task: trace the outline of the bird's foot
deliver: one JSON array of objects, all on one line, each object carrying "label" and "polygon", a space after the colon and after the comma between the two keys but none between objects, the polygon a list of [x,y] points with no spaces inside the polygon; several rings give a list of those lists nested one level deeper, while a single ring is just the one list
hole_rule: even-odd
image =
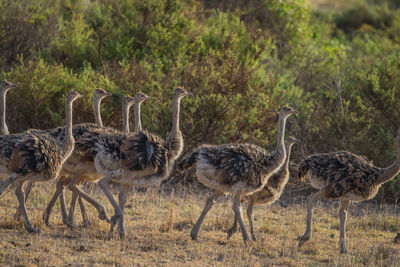
[{"label": "bird's foot", "polygon": [[343,254],[348,254],[349,251],[348,250],[345,244],[342,245],[341,243],[340,248],[340,253]]},{"label": "bird's foot", "polygon": [[121,240],[125,239],[125,231],[124,230],[122,231],[120,230],[118,231],[119,237]]},{"label": "bird's foot", "polygon": [[63,223],[72,230],[73,228],[74,230],[74,223],[73,218],[71,218],[68,217],[64,219],[63,217]]},{"label": "bird's foot", "polygon": [[104,220],[109,223],[111,223],[111,222],[106,211],[104,206],[101,205],[99,209],[99,219]]},{"label": "bird's foot", "polygon": [[256,237],[253,233],[252,236],[252,241],[257,241]]},{"label": "bird's foot", "polygon": [[49,221],[50,216],[50,212],[46,209],[43,214],[42,217],[44,222],[47,227],[51,226],[50,222]]},{"label": "bird's foot", "polygon": [[298,238],[299,242],[298,246],[299,248],[303,246],[308,240],[309,242],[310,236],[308,235],[302,235],[304,236],[299,236]]},{"label": "bird's foot", "polygon": [[227,239],[229,240],[232,235],[236,232],[236,228],[234,229],[235,228],[230,228],[227,232]]},{"label": "bird's foot", "polygon": [[197,232],[196,232],[192,230],[190,234],[192,240],[197,240]]},{"label": "bird's foot", "polygon": [[24,225],[26,229],[29,233],[38,234],[40,234],[40,230],[35,228],[29,223],[24,222]]}]

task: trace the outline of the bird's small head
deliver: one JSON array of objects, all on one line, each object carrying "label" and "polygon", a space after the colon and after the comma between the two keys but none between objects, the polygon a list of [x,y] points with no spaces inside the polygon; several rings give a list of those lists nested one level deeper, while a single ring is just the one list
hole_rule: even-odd
[{"label": "bird's small head", "polygon": [[289,117],[290,115],[300,113],[294,109],[293,108],[288,106],[285,106],[281,108],[280,113],[280,114],[286,116],[284,117]]},{"label": "bird's small head", "polygon": [[0,90],[6,92],[11,89],[17,87],[17,85],[13,84],[10,82],[6,80],[3,80],[0,85]]},{"label": "bird's small head", "polygon": [[141,103],[147,100],[149,100],[153,98],[141,92],[139,92],[135,95],[135,99],[134,97],[136,103]]},{"label": "bird's small head", "polygon": [[181,98],[183,97],[188,96],[192,96],[194,95],[190,92],[187,92],[187,91],[180,87],[178,87],[175,89],[174,96],[175,97]]},{"label": "bird's small head", "polygon": [[66,96],[67,103],[68,102],[72,102],[81,97],[83,96],[74,90],[69,90]]},{"label": "bird's small head", "polygon": [[292,136],[289,136],[286,142],[287,142],[287,144],[291,146],[291,145],[296,144],[302,142],[296,138]]},{"label": "bird's small head", "polygon": [[93,96],[95,100],[96,99],[102,99],[108,96],[111,96],[111,93],[108,92],[103,89],[99,88],[97,88],[94,92]]},{"label": "bird's small head", "polygon": [[135,98],[130,96],[124,96],[123,101],[123,105],[126,106],[130,107],[134,102],[135,100]]}]

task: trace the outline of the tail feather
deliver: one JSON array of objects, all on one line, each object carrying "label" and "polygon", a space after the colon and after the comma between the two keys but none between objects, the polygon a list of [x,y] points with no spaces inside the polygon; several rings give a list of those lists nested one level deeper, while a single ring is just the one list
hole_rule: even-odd
[{"label": "tail feather", "polygon": [[193,166],[196,162],[198,158],[199,153],[198,150],[196,150],[181,160],[177,165],[177,169],[181,171],[182,171]]},{"label": "tail feather", "polygon": [[306,177],[307,172],[308,172],[310,167],[307,161],[305,159],[300,165],[300,167],[298,169],[298,178],[300,181],[304,181]]}]

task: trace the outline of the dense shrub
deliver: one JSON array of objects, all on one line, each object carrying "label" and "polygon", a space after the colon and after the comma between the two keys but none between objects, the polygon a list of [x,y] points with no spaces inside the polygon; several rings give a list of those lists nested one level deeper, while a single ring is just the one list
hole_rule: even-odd
[{"label": "dense shrub", "polygon": [[[121,127],[121,97],[142,91],[156,98],[143,105],[143,127],[165,137],[171,128],[171,99],[174,87],[181,85],[195,93],[194,97],[183,101],[181,127],[185,137],[185,152],[202,143],[253,142],[272,150],[276,139],[278,111],[282,105],[292,105],[302,113],[288,121],[288,132],[303,141],[294,151],[293,159],[296,163],[309,154],[339,150],[347,150],[367,156],[379,166],[386,166],[394,160],[396,151],[395,133],[400,121],[399,105],[400,83],[400,13],[396,1],[359,1],[357,5],[339,11],[311,11],[304,0],[198,1],[167,0],[41,1],[0,1],[0,65],[2,76],[21,86],[10,93],[8,100],[8,121],[11,131],[16,132],[31,128],[48,128],[63,124],[64,96],[66,91],[72,88],[84,94],[86,98],[76,103],[74,122],[93,121],[91,94],[97,86],[113,92],[113,96],[104,101],[103,110],[104,123],[117,128]],[[386,199],[392,201],[400,199],[400,179],[396,179],[384,186]]]},{"label": "dense shrub", "polygon": [[8,69],[13,62],[15,62],[18,56],[23,54],[25,58],[41,50],[47,49],[57,29],[57,11],[56,5],[44,0],[39,0],[34,2],[30,1],[9,1],[1,0],[0,5],[0,69]]}]

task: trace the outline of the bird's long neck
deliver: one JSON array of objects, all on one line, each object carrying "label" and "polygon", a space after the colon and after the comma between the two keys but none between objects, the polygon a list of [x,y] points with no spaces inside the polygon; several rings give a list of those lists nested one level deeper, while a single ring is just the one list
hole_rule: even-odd
[{"label": "bird's long neck", "polygon": [[381,184],[388,181],[392,179],[397,175],[399,174],[400,170],[400,140],[398,137],[398,148],[395,162],[393,164],[386,168],[382,169],[382,173],[378,176],[377,183],[377,184]]},{"label": "bird's long neck", "polygon": [[171,161],[173,161],[178,158],[181,153],[183,149],[183,140],[182,135],[179,129],[179,122],[180,104],[181,98],[179,97],[174,97],[173,102],[173,124],[171,132],[168,137],[166,141],[166,144],[168,148],[169,152],[168,153],[170,162]]},{"label": "bird's long neck", "polygon": [[290,157],[291,153],[291,149],[293,144],[286,144],[285,149],[286,153],[286,157],[284,163],[282,167],[285,171],[288,171],[289,167]]},{"label": "bird's long neck", "polygon": [[8,135],[9,133],[8,128],[6,122],[6,91],[2,90],[0,95],[1,99],[0,100],[1,118],[0,127],[0,135]]},{"label": "bird's long neck", "polygon": [[63,145],[63,156],[64,154],[67,158],[69,155],[72,151],[74,147],[74,139],[72,131],[73,127],[72,122],[72,105],[73,101],[67,101],[66,104],[65,108],[66,116],[66,133]]},{"label": "bird's long neck", "polygon": [[278,137],[277,141],[276,154],[279,155],[282,160],[285,159],[286,153],[284,142],[284,138],[286,122],[286,116],[282,114],[280,114],[279,120]]},{"label": "bird's long neck", "polygon": [[130,132],[129,119],[129,113],[130,105],[124,103],[122,108],[123,120],[123,131],[124,133],[128,133]]},{"label": "bird's long neck", "polygon": [[138,101],[134,103],[134,114],[135,120],[134,131],[136,132],[142,130],[141,118],[141,114],[140,110],[142,101]]},{"label": "bird's long neck", "polygon": [[100,126],[103,126],[101,115],[100,107],[102,98],[94,98],[93,101],[93,105],[95,117],[95,123]]},{"label": "bird's long neck", "polygon": [[173,100],[173,125],[171,133],[177,133],[181,130],[179,130],[179,126],[180,108],[180,104],[181,98],[179,97],[175,97]]},{"label": "bird's long neck", "polygon": [[277,172],[276,174],[272,176],[268,182],[268,184],[272,184],[272,187],[276,187],[275,190],[283,189],[284,185],[287,183],[289,176],[289,166],[290,156],[292,144],[286,144],[285,148],[286,152],[286,157],[284,162],[282,166]]}]

